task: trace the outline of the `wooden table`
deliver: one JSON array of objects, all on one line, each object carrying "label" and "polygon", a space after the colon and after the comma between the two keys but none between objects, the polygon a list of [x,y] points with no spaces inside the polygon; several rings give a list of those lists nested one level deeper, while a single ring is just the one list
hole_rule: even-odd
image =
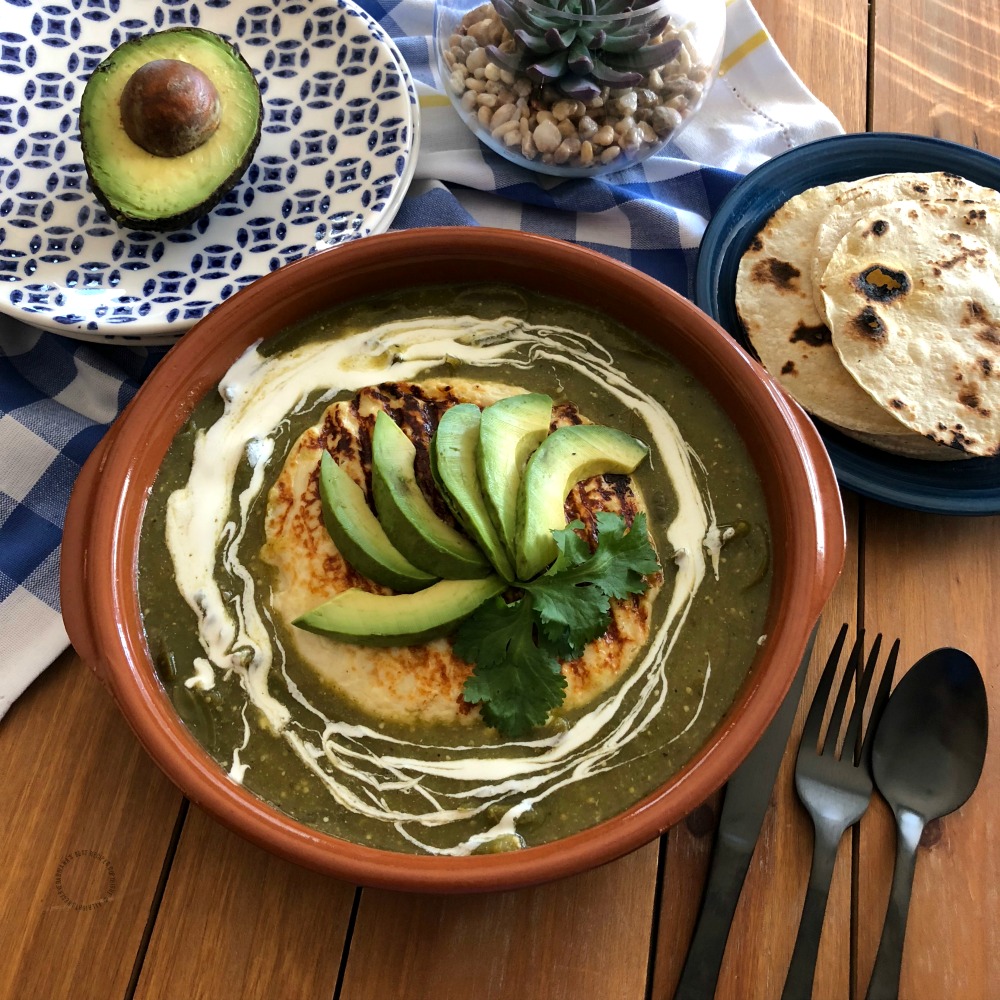
[{"label": "wooden table", "polygon": [[[144,755],[107,695],[70,651],[29,689],[0,724],[0,952],[0,995],[15,1000],[281,997],[305,1000],[667,999],[672,995],[695,919],[720,802],[712,800],[657,842],[599,870],[534,890],[466,898],[434,898],[369,890],[311,874],[251,847],[184,800]],[[758,0],[757,8],[792,65],[850,130],[896,130],[938,135],[1000,154],[1000,34],[993,0]],[[824,619],[817,649],[827,649],[841,620],[902,637],[903,663],[943,644],[965,647],[984,669],[994,717],[1000,718],[1000,622],[994,589],[1000,582],[1000,518],[964,519],[913,514],[847,495],[849,560]],[[1000,857],[993,829],[1000,829],[1000,755],[993,746],[979,790],[963,810],[928,828],[918,862],[900,992],[905,1000],[992,1000],[1000,995]],[[777,998],[791,952],[812,849],[809,823],[794,798],[788,753],[735,919],[717,996],[739,1000]],[[891,815],[878,799],[840,851],[819,958],[814,996],[827,1000],[863,996],[878,942],[895,844]],[[807,683],[807,695],[820,667],[818,654]],[[795,746],[804,713],[800,710],[790,746]]]}]

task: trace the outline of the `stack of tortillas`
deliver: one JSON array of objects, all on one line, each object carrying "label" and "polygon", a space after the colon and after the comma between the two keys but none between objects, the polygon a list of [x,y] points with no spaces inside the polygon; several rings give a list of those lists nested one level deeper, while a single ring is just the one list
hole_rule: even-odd
[{"label": "stack of tortillas", "polygon": [[782,204],[754,239],[739,266],[736,300],[741,322],[762,363],[809,413],[867,444],[898,454],[930,459],[996,455],[1000,450],[1000,194],[950,173],[896,173],[812,188]]}]

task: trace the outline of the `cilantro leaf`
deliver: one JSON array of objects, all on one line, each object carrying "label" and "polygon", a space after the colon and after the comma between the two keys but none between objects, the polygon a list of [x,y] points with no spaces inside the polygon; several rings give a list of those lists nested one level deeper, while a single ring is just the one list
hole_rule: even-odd
[{"label": "cilantro leaf", "polygon": [[[649,541],[645,513],[640,512],[635,516],[631,529],[626,530],[625,519],[617,514],[601,511],[596,514],[598,542],[593,554],[572,528],[581,524],[576,522],[553,534],[560,549],[559,558],[544,576],[559,577],[563,582],[590,583],[598,587],[610,598],[624,598],[631,594],[644,593],[648,586],[645,577],[661,570],[655,551]],[[574,536],[575,542],[559,538],[568,532]]]},{"label": "cilantro leaf", "polygon": [[463,694],[466,701],[479,705],[485,722],[511,738],[519,738],[545,723],[551,710],[562,703],[566,684],[556,657],[550,650],[535,643],[534,616],[530,596],[510,605],[498,597],[483,605],[460,625],[453,644],[456,654],[474,665],[474,672],[466,681]]},{"label": "cilantro leaf", "polygon": [[556,655],[572,659],[580,656],[587,643],[605,632],[610,624],[610,600],[603,590],[587,581],[581,582],[573,578],[558,575],[541,577],[526,587],[532,597],[541,632],[555,648]]},{"label": "cilantro leaf", "polygon": [[564,568],[581,564],[591,557],[592,553],[588,541],[578,533],[585,527],[583,520],[577,519],[568,523],[564,529],[553,530],[552,535],[559,553],[555,562],[547,571],[545,575],[552,576],[559,572]]},{"label": "cilantro leaf", "polygon": [[583,525],[578,520],[553,533],[559,554],[550,571],[535,580],[521,585],[525,596],[509,605],[501,596],[483,604],[459,625],[454,641],[454,652],[475,667],[462,692],[466,702],[480,705],[484,721],[508,738],[519,738],[546,722],[550,711],[562,704],[566,685],[559,661],[580,657],[587,643],[603,634],[610,625],[610,600],[644,592],[649,587],[645,577],[661,569],[647,535],[645,514],[638,514],[628,532],[622,516],[601,511],[596,517],[599,538],[594,553],[576,531]]},{"label": "cilantro leaf", "polygon": [[560,655],[574,657],[581,655],[586,644],[604,633],[610,623],[610,598],[623,598],[632,593],[643,593],[649,585],[644,577],[660,568],[648,539],[645,515],[641,513],[635,517],[631,530],[626,532],[624,519],[619,515],[600,511],[596,516],[599,542],[594,553],[576,531],[583,524],[577,520],[552,534],[560,551],[556,561],[548,572],[524,587],[532,595],[540,627],[546,637],[560,648]]}]

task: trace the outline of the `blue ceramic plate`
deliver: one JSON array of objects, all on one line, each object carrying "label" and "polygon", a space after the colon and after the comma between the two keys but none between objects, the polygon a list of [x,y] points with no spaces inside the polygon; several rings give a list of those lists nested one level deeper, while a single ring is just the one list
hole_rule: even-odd
[{"label": "blue ceramic plate", "polygon": [[[1000,159],[968,147],[928,137],[891,133],[860,133],[824,139],[792,149],[761,165],[745,177],[726,198],[708,226],[701,246],[696,273],[695,302],[744,346],[748,347],[735,307],[735,286],[739,262],[752,238],[781,204],[810,187],[890,172],[952,171],[974,182],[1000,190]],[[872,449],[817,421],[817,426],[830,455],[841,486],[900,507],[935,513],[977,515],[1000,513],[1000,458],[939,462],[903,458]]]},{"label": "blue ceramic plate", "polygon": [[[229,0],[136,2],[120,0],[0,0],[0,311],[79,340],[146,344],[170,344],[213,306],[258,277],[294,259],[387,229],[402,200],[416,161],[418,107],[413,79],[393,42],[373,18],[349,0],[269,0],[256,4]],[[89,190],[79,141],[78,112],[83,88],[93,69],[124,39],[189,24],[214,31],[234,43],[253,70],[262,93],[264,112],[260,145],[243,179],[212,211],[189,228],[166,234],[138,232],[115,226]]]}]

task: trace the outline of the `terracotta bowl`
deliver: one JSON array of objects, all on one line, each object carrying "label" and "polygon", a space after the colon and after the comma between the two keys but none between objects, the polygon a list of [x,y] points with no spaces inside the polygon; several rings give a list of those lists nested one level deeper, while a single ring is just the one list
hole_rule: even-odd
[{"label": "terracotta bowl", "polygon": [[[812,629],[840,571],[844,553],[844,524],[837,485],[822,443],[809,420],[715,323],[688,301],[643,274],[602,255],[556,240],[502,230],[448,228],[416,230],[373,237],[301,260],[256,281],[202,319],[168,354],[83,468],[66,517],[62,570],[62,610],[72,643],[112,695],[150,756],[184,793],[228,827],[266,849],[315,870],[362,884],[407,890],[460,892],[514,888],[572,874],[611,860],[645,844],[685,816],[723,784],[760,737],[790,685]],[[709,389],[739,429],[765,489],[773,548],[773,587],[765,628],[769,641],[760,649],[730,711],[690,762],[656,791],[617,817],[559,841],[506,854],[457,858],[409,855],[353,845],[299,824],[231,780],[184,727],[160,683],[144,641],[136,590],[137,543],[147,494],[171,440],[196,404],[248,345],[331,306],[389,288],[483,280],[483,276],[560,296],[596,308],[627,301],[629,327],[666,349]]]}]

